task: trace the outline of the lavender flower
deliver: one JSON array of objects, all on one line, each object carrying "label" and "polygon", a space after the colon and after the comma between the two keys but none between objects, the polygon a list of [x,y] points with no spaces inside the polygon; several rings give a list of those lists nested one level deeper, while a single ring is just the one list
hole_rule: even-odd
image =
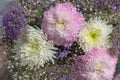
[{"label": "lavender flower", "polygon": [[26,8],[28,9],[29,13],[28,20],[28,24],[32,26],[36,25],[36,26],[40,27],[41,25],[42,18],[44,11],[50,7],[51,6],[53,6],[54,2],[55,4],[54,0],[21,0],[20,4]]},{"label": "lavender flower", "polygon": [[111,50],[112,50],[113,54],[120,55],[120,22],[114,29],[111,35],[111,39],[113,44],[113,46]]},{"label": "lavender flower", "polygon": [[26,25],[27,25],[27,21],[25,19],[24,8],[18,5],[15,5],[10,8],[11,9],[6,10],[6,12],[3,17],[2,21],[4,30],[5,30],[5,34],[7,38],[8,37],[13,43],[15,39],[16,41],[17,39],[17,38],[20,32],[24,29],[25,29]]},{"label": "lavender flower", "polygon": [[78,11],[82,11],[84,15],[87,19],[91,17],[92,16],[98,16],[98,15],[105,19],[111,23],[113,24],[117,24],[118,22],[117,18],[118,20],[118,15],[120,12],[120,4],[119,0],[75,0],[77,1],[71,0],[74,1],[75,6],[76,6]]},{"label": "lavender flower", "polygon": [[120,8],[120,7],[119,3],[120,5],[119,0],[88,0],[90,1],[86,0],[79,0],[81,1],[78,0],[74,2],[75,5],[78,9],[79,11],[79,9],[83,11],[83,12],[87,12],[85,11],[90,12],[95,12],[93,11],[100,12],[107,12],[107,11],[111,13],[116,12],[118,12]]},{"label": "lavender flower", "polygon": [[73,55],[72,57],[68,57],[66,61],[63,62],[66,64],[59,65],[61,64],[57,64],[52,66],[47,70],[46,69],[46,74],[48,74],[49,78],[47,79],[56,78],[53,80],[74,80],[70,78],[73,77],[74,63],[75,58],[74,60],[75,57]]},{"label": "lavender flower", "polygon": [[[94,1],[97,8],[99,12],[100,11],[105,12],[107,10],[108,10],[113,13],[114,12],[118,12],[120,8],[120,5],[119,0],[92,0]],[[96,5],[96,4],[97,4],[98,5]]]},{"label": "lavender flower", "polygon": [[69,53],[68,49],[64,47],[60,47],[58,53],[55,55],[59,58],[57,59],[63,60],[67,57]]},{"label": "lavender flower", "polygon": [[[20,66],[20,63],[16,60],[14,59],[12,55],[14,54],[10,54],[8,57],[9,61],[8,59],[8,66],[9,74],[13,79],[14,80],[19,80],[17,79],[22,80],[64,80],[62,79],[70,80],[71,78],[72,75],[71,74],[73,71],[74,62],[74,58],[73,56],[66,59],[68,60],[64,61],[61,65],[60,63],[58,64],[53,64],[55,65],[49,64],[49,63],[44,66],[44,67],[45,68],[41,67],[38,69],[34,68],[32,69],[27,66]],[[69,76],[70,74],[71,76]]]}]

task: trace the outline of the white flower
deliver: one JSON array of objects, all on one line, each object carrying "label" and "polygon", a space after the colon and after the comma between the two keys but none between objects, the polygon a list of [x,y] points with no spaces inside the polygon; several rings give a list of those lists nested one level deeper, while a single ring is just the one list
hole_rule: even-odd
[{"label": "white flower", "polygon": [[20,35],[14,46],[13,52],[17,54],[16,55],[15,58],[20,60],[21,65],[26,65],[28,64],[32,69],[34,66],[38,68],[41,66],[44,67],[44,64],[49,61],[52,61],[54,64],[54,59],[52,59],[56,57],[54,56],[55,52],[51,50],[54,49],[55,49],[53,43],[49,41],[47,41],[47,39],[42,30],[37,30],[29,26],[28,30],[27,31],[23,31]]},{"label": "white flower", "polygon": [[79,40],[78,40],[80,45],[84,51],[85,52],[86,52],[94,48],[110,48],[111,46],[111,44],[109,38],[110,36],[109,35],[112,31],[113,30],[112,25],[107,25],[107,22],[102,20],[101,19],[96,17],[97,18],[92,19],[92,17],[86,24],[86,28],[81,31],[80,30],[79,36]]}]

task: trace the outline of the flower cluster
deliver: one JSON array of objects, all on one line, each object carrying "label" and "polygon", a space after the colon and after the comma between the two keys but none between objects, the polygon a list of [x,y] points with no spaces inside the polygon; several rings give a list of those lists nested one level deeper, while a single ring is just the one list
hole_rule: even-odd
[{"label": "flower cluster", "polygon": [[112,52],[116,54],[117,55],[119,55],[120,53],[120,35],[119,37],[120,31],[120,22],[114,29],[111,35],[111,39],[113,44],[112,48]]},{"label": "flower cluster", "polygon": [[[13,44],[6,43],[8,46],[7,52],[9,53],[7,57],[8,59],[8,66],[9,74],[13,80],[107,80],[118,79],[113,77],[116,69],[118,58],[120,54],[120,42],[119,37],[120,29],[120,23],[116,27],[117,22],[112,22],[104,15],[110,15],[115,12],[118,12],[118,8],[115,6],[118,6],[117,0],[116,3],[112,3],[107,0],[106,1],[100,0],[80,0],[82,1],[74,0],[53,0],[55,1],[49,0],[37,0],[39,1],[33,0],[26,0],[19,2],[19,5],[12,6],[3,16],[2,20],[3,26],[5,33],[6,41],[10,40],[15,43]],[[29,9],[27,16],[26,15],[27,11]],[[25,12],[24,8],[27,9]],[[101,7],[102,5],[103,3],[103,7]]]},{"label": "flower cluster", "polygon": [[119,21],[119,17],[117,16],[120,16],[119,13],[120,15],[120,8],[119,4],[120,6],[119,0],[104,0],[106,1],[102,0],[75,0],[77,1],[72,0],[74,4],[77,8],[78,11],[82,11],[86,17],[87,21],[91,16],[98,16],[98,15],[102,17],[104,19],[110,21],[108,22],[116,25]]},{"label": "flower cluster", "polygon": [[6,37],[8,37],[13,43],[15,39],[16,41],[17,39],[17,38],[21,31],[25,29],[27,24],[27,21],[25,19],[26,13],[25,15],[25,10],[22,6],[18,5],[15,5],[10,8],[11,9],[6,10],[5,14],[3,16],[3,20],[2,20],[4,31],[5,29],[5,33]]}]

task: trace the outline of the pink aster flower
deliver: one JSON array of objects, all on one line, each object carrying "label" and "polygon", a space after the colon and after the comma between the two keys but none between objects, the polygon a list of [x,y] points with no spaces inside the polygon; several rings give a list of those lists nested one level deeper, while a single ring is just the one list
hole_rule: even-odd
[{"label": "pink aster flower", "polygon": [[77,80],[112,80],[113,78],[113,74],[114,74],[117,61],[117,57],[110,54],[110,52],[104,49],[94,49],[91,51],[87,52],[87,54],[82,56],[80,56],[76,58],[76,63],[74,69],[75,67],[76,74],[75,72]]},{"label": "pink aster flower", "polygon": [[76,11],[76,9],[71,3],[67,2],[62,4],[61,3],[56,5],[55,7],[52,7],[44,13],[44,16],[41,27],[42,27],[43,31],[47,34],[49,40],[53,40],[54,43],[58,45],[64,45],[65,47],[70,46],[73,42],[74,41],[75,41],[78,36],[78,32],[82,29],[84,28],[84,18],[82,14]]}]

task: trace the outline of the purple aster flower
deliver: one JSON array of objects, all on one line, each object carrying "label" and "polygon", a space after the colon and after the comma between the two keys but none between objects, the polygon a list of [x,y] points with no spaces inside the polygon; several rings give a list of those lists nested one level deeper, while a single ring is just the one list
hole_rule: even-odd
[{"label": "purple aster flower", "polygon": [[15,42],[13,41],[18,39],[17,38],[20,32],[24,29],[25,29],[25,28],[27,24],[27,20],[26,22],[25,17],[26,15],[24,13],[24,8],[18,5],[15,5],[10,8],[11,9],[6,10],[6,11],[3,17],[2,21],[4,30],[5,30],[5,34],[7,38],[8,37],[11,41],[11,42]]},{"label": "purple aster flower", "polygon": [[114,29],[111,35],[111,39],[113,44],[111,51],[112,49],[113,54],[120,55],[120,22]]},{"label": "purple aster flower", "polygon": [[61,48],[60,46],[58,53],[55,55],[59,58],[57,59],[63,60],[68,56],[69,52],[70,51],[66,48],[62,46]]}]

